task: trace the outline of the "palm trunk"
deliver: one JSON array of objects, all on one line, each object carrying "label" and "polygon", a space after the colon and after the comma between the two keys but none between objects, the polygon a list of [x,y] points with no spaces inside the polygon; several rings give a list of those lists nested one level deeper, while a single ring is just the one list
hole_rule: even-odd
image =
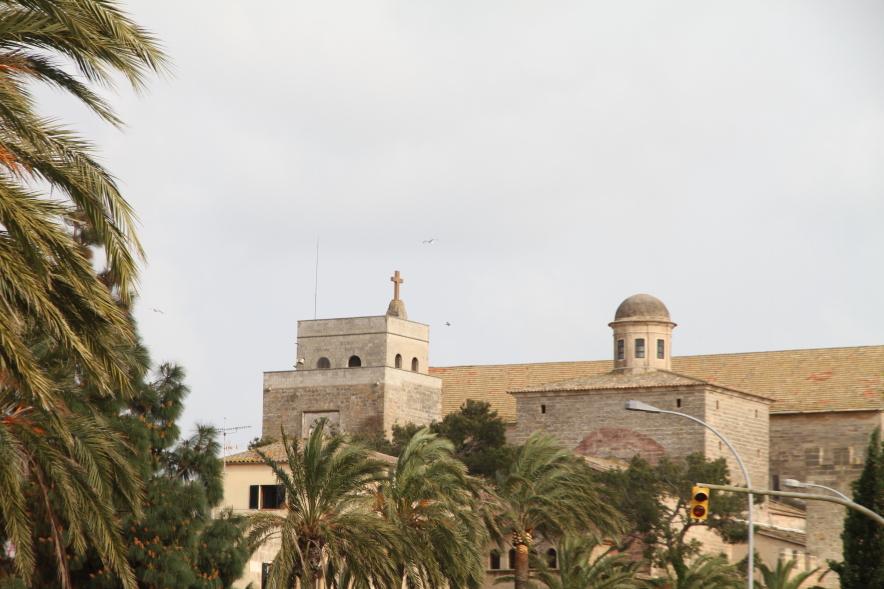
[{"label": "palm trunk", "polygon": [[515,547],[515,589],[528,589],[529,571],[529,549],[527,545],[519,543]]}]

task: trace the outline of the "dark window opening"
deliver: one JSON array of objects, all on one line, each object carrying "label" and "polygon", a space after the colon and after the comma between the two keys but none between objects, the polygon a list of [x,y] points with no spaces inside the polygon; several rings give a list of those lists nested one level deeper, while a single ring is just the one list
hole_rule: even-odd
[{"label": "dark window opening", "polygon": [[490,564],[489,568],[492,570],[501,570],[501,555],[497,550],[493,550],[490,554]]},{"label": "dark window opening", "polygon": [[547,566],[552,569],[557,569],[557,554],[555,548],[549,548],[546,554]]},{"label": "dark window opening", "polygon": [[780,475],[778,474],[773,474],[772,477],[772,489],[777,491],[781,490],[780,479]]},{"label": "dark window opening", "polygon": [[320,357],[318,360],[316,365],[317,369],[328,369],[331,367],[330,360],[326,357]]},{"label": "dark window opening", "polygon": [[349,358],[348,363],[348,367],[361,367],[361,361],[360,357],[354,355]]},{"label": "dark window opening", "polygon": [[665,359],[665,344],[663,339],[657,339],[657,359]]},{"label": "dark window opening", "polygon": [[283,507],[285,496],[284,486],[280,485],[261,485],[261,500],[260,509],[279,509]]},{"label": "dark window opening", "polygon": [[715,407],[717,411],[720,407],[720,403],[719,400],[716,400],[716,402]]},{"label": "dark window opening", "polygon": [[682,406],[682,400],[681,398],[677,398],[676,401],[676,406],[677,408],[681,408]]},{"label": "dark window opening", "polygon": [[625,357],[625,342],[622,338],[617,341],[617,349],[616,354],[617,360],[623,360]]},{"label": "dark window opening", "polygon": [[515,569],[516,553],[515,549],[510,549],[508,555],[508,569]]},{"label": "dark window opening", "polygon": [[249,485],[249,498],[248,509],[258,509],[259,505],[259,485]]},{"label": "dark window opening", "polygon": [[645,358],[645,341],[642,337],[635,340],[635,358]]},{"label": "dark window opening", "polygon": [[402,368],[402,355],[400,354],[396,354],[395,358],[394,363],[395,368],[400,369]]},{"label": "dark window opening", "polygon": [[271,563],[265,563],[267,562],[261,564],[261,589],[267,589],[269,585],[269,580],[271,572]]},{"label": "dark window opening", "polygon": [[418,372],[419,368],[419,362],[417,358],[416,357],[412,359],[411,364],[411,370],[414,372]]},{"label": "dark window opening", "polygon": [[540,406],[541,412],[542,414],[546,414],[546,409],[547,409],[545,404],[541,404]]}]

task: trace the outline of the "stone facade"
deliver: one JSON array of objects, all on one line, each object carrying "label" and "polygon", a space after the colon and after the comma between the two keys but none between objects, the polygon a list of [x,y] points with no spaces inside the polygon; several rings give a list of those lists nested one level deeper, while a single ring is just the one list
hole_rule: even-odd
[{"label": "stone facade", "polygon": [[742,484],[742,476],[733,456],[712,432],[688,420],[671,415],[628,412],[624,407],[627,400],[634,399],[665,409],[682,412],[706,421],[721,431],[743,457],[754,485],[766,486],[768,479],[768,402],[764,399],[727,391],[710,385],[695,384],[686,386],[652,389],[564,391],[536,392],[527,391],[513,392],[517,400],[517,419],[507,438],[513,443],[521,443],[535,431],[547,432],[566,446],[586,455],[627,460],[638,454],[653,462],[663,456],[682,457],[695,452],[704,452],[708,459],[723,457],[727,460],[733,482]]},{"label": "stone facade", "polygon": [[407,320],[403,301],[397,298],[390,304],[396,315],[300,321],[298,325],[298,356],[296,370],[264,373],[262,437],[277,438],[282,427],[290,436],[305,437],[315,419],[327,418],[342,431],[353,433],[390,433],[395,423],[428,424],[441,416],[441,380],[428,374],[429,327],[425,325]]},{"label": "stone facade", "polygon": [[[852,482],[858,478],[863,469],[870,435],[876,427],[884,427],[884,411],[856,411],[855,412],[784,414],[774,415],[771,421],[771,471],[775,478],[775,488],[788,478],[811,482],[832,488],[850,496]],[[807,550],[823,563],[827,560],[840,560],[842,556],[841,536],[845,510],[836,504],[808,501],[807,506]],[[837,580],[830,574],[821,585],[828,587],[837,587]]]}]

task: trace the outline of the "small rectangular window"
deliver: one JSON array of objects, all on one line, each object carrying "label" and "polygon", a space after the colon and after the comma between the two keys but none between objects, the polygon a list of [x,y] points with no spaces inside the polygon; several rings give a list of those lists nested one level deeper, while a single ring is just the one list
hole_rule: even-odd
[{"label": "small rectangular window", "polygon": [[617,341],[617,349],[616,356],[618,360],[623,360],[625,357],[625,342],[622,338]]},{"label": "small rectangular window", "polygon": [[261,485],[261,502],[260,509],[280,509],[283,505],[285,497],[284,487],[281,485]]},{"label": "small rectangular window", "polygon": [[657,339],[657,359],[665,359],[665,344],[663,339]]},{"label": "small rectangular window", "polygon": [[851,448],[835,448],[833,452],[833,460],[835,465],[847,465],[851,464]]},{"label": "small rectangular window", "polygon": [[542,414],[546,414],[547,408],[545,404],[541,404],[540,408]]},{"label": "small rectangular window", "polygon": [[807,466],[819,466],[822,462],[822,448],[818,447],[814,447],[812,448],[806,448],[804,452],[805,464]]},{"label": "small rectangular window", "polygon": [[635,340],[635,358],[645,358],[645,341],[642,337]]},{"label": "small rectangular window", "polygon": [[682,400],[681,398],[677,398],[676,401],[676,406],[677,408],[681,408],[682,406]]},{"label": "small rectangular window", "polygon": [[249,498],[248,509],[258,509],[259,491],[259,485],[249,485]]}]

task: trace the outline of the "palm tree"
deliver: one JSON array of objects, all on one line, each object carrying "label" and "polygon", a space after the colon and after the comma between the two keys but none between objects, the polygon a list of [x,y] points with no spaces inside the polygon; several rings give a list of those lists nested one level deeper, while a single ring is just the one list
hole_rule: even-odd
[{"label": "palm tree", "polygon": [[[570,534],[563,538],[556,553],[558,567],[551,567],[544,558],[532,554],[532,565],[535,570],[534,577],[541,582],[549,589],[638,589],[649,587],[647,583],[636,578],[638,563],[618,554],[612,554],[610,548],[604,548],[595,535],[581,536]],[[512,581],[510,577],[501,577],[498,582]]]},{"label": "palm tree", "polygon": [[378,489],[378,509],[398,532],[405,550],[398,554],[398,567],[402,571],[403,587],[417,587],[430,589],[480,587],[484,580],[484,551],[488,543],[488,536],[480,507],[482,489],[478,481],[468,476],[466,466],[455,457],[453,444],[424,428],[415,433]]},{"label": "palm tree", "polygon": [[285,462],[277,463],[259,449],[257,453],[274,472],[285,492],[285,512],[281,514],[266,512],[250,515],[248,539],[250,544],[256,547],[271,539],[278,539],[281,548],[271,564],[270,588],[292,587],[295,580],[300,581],[302,586],[319,588],[330,570],[339,571],[346,569],[354,584],[393,587],[401,582],[392,554],[398,550],[395,528],[375,511],[375,488],[385,477],[385,464],[369,457],[367,451],[357,445],[345,445],[341,437],[326,435],[326,422],[320,421],[302,447],[281,433],[286,455]]},{"label": "palm tree", "polygon": [[[111,286],[124,303],[129,299],[141,250],[133,229],[133,214],[110,173],[96,161],[88,141],[36,112],[30,86],[38,81],[68,92],[109,123],[121,124],[108,104],[89,87],[94,84],[112,85],[114,75],[119,73],[140,89],[147,74],[162,69],[165,58],[152,37],[121,12],[114,0],[0,0],[0,277],[0,386],[26,394],[45,407],[51,406],[53,385],[27,343],[31,331],[50,337],[77,359],[83,374],[107,394],[127,387],[125,360],[112,344],[123,334],[132,340],[132,328],[107,286]],[[103,283],[93,270],[87,249],[77,245],[75,225],[90,232],[103,247],[108,263]]]},{"label": "palm tree", "polygon": [[139,513],[141,500],[140,480],[129,459],[130,448],[121,440],[120,432],[114,430],[97,414],[66,412],[60,419],[39,409],[6,404],[0,408],[0,510],[5,524],[6,538],[15,547],[14,572],[29,585],[35,564],[34,520],[44,521],[49,532],[55,570],[62,588],[71,588],[68,550],[79,556],[84,555],[88,547],[94,548],[108,570],[116,574],[125,588],[135,588],[135,578],[126,557],[127,548],[123,540],[115,499],[122,499],[124,506],[134,513]]},{"label": "palm tree", "polygon": [[498,528],[501,532],[510,534],[515,552],[515,589],[528,589],[529,556],[534,536],[539,534],[549,540],[555,540],[568,530],[611,532],[618,526],[618,516],[612,507],[604,502],[588,466],[580,459],[560,446],[551,437],[541,434],[534,434],[516,452],[508,467],[497,473],[495,482],[496,492],[499,498]]},{"label": "palm tree", "polygon": [[[797,560],[793,559],[787,561],[779,559],[775,569],[771,569],[762,562],[758,561],[757,568],[762,572],[762,580],[764,589],[801,589],[804,582],[819,571],[819,567],[812,570],[798,573],[793,573],[793,569],[798,565]],[[811,589],[816,589],[816,586],[808,588]]]},{"label": "palm tree", "polygon": [[746,581],[735,567],[729,564],[723,556],[717,555],[703,554],[690,563],[684,575],[680,577],[669,571],[669,578],[665,580],[666,586],[671,589],[708,589],[713,587],[717,589],[739,589],[745,585]]}]

